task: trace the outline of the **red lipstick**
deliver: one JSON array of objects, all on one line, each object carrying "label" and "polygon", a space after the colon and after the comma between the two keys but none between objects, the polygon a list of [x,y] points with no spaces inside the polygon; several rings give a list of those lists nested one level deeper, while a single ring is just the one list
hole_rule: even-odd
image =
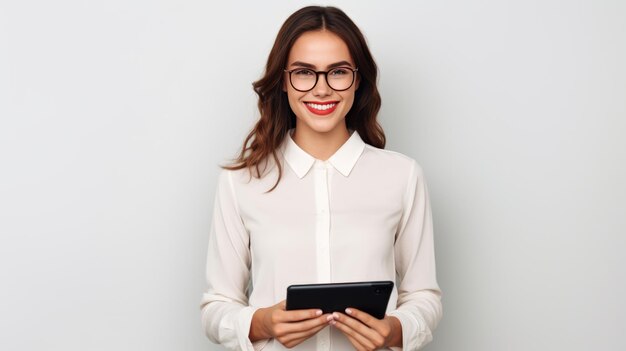
[{"label": "red lipstick", "polygon": [[328,101],[324,102],[314,101],[308,101],[304,103],[308,110],[317,115],[327,115],[333,112],[336,108],[339,102],[337,101]]}]

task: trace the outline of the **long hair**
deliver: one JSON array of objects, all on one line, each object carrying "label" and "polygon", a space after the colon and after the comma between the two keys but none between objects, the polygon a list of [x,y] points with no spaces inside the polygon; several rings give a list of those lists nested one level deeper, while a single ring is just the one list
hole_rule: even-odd
[{"label": "long hair", "polygon": [[296,127],[296,117],[289,105],[287,93],[282,90],[285,69],[290,51],[295,41],[305,32],[312,31],[327,30],[339,36],[346,44],[358,70],[360,82],[355,94],[354,103],[345,118],[347,128],[357,131],[365,143],[378,148],[384,148],[386,141],[384,131],[376,120],[381,104],[381,100],[377,87],[377,66],[370,52],[364,37],[359,29],[343,11],[335,7],[307,6],[293,13],[285,22],[280,29],[268,58],[264,75],[261,79],[253,83],[254,90],[258,96],[258,106],[260,113],[260,118],[246,138],[239,154],[232,165],[220,166],[225,169],[234,170],[248,168],[252,174],[252,168],[256,169],[255,177],[261,178],[260,164],[271,155],[278,167],[278,178],[274,186],[267,192],[274,191],[282,176],[282,168],[276,151],[291,128]]}]

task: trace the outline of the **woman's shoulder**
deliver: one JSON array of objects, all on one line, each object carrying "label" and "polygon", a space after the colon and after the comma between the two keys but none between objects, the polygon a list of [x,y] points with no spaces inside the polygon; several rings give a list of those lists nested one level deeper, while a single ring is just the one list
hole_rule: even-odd
[{"label": "woman's shoulder", "polygon": [[375,164],[379,167],[382,167],[395,170],[402,170],[412,172],[422,173],[423,171],[422,167],[416,159],[400,152],[387,149],[383,149],[367,144],[366,143],[363,157],[368,160],[368,163]]},{"label": "woman's shoulder", "polygon": [[260,161],[258,165],[246,166],[238,169],[220,167],[218,171],[218,181],[234,187],[245,186],[266,186],[271,181],[275,182],[277,173],[278,173],[276,161],[272,157],[268,157]]}]

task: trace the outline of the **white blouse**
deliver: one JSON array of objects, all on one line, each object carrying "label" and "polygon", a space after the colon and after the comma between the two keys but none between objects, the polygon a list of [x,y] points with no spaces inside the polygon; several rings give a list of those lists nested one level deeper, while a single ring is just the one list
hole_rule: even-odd
[{"label": "white blouse", "polygon": [[[292,139],[293,128],[280,146],[278,155],[284,169],[279,185],[272,192],[266,193],[276,182],[278,172],[273,162],[269,161],[266,173],[261,179],[253,178],[246,169],[235,171],[221,170],[216,193],[207,256],[207,275],[208,287],[201,300],[202,324],[208,339],[233,350],[287,350],[275,339],[262,340],[251,343],[248,337],[252,316],[256,309],[273,305],[286,298],[286,287],[295,284],[388,280],[396,281],[386,313],[397,317],[402,325],[403,347],[391,349],[415,350],[432,340],[432,334],[442,315],[441,292],[436,279],[432,216],[423,170],[415,160],[400,153],[377,148],[364,143],[357,132],[353,130],[349,139],[326,161],[317,160],[300,148]],[[327,326],[314,336],[293,348],[299,350],[349,350],[353,348],[348,339],[337,329]]]}]

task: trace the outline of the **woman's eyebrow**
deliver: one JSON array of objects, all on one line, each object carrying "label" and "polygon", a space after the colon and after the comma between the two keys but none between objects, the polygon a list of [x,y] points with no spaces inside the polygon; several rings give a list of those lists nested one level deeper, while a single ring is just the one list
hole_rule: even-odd
[{"label": "woman's eyebrow", "polygon": [[[289,66],[296,66],[313,69],[316,69],[316,66],[312,64],[299,61],[295,61]],[[327,69],[329,69],[342,66],[347,66],[352,67],[352,64],[346,61],[338,61],[340,62],[333,63],[327,66]]]}]

